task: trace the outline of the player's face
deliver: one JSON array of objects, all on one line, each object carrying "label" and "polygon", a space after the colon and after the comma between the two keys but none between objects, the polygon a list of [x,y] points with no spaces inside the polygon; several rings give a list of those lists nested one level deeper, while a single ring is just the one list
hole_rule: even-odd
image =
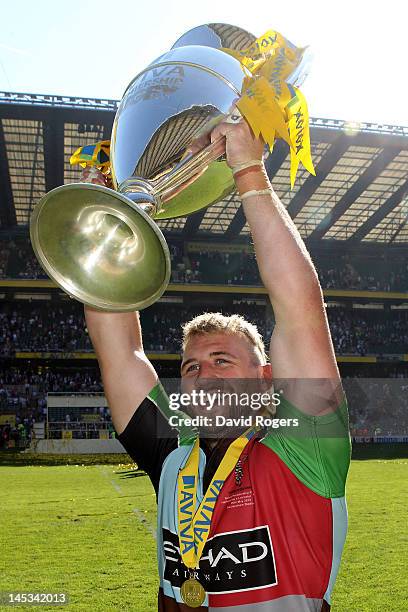
[{"label": "player's face", "polygon": [[245,337],[219,332],[201,334],[191,337],[186,346],[181,367],[181,374],[183,381],[183,388],[193,387],[194,381],[198,379],[248,378],[259,378],[263,376],[263,369],[249,342]]},{"label": "player's face", "polygon": [[[182,393],[190,393],[194,390],[213,394],[219,391],[226,394],[240,394],[262,389],[266,390],[270,381],[270,366],[261,365],[259,359],[248,340],[242,336],[216,332],[194,336],[188,341],[184,354],[181,367],[182,385]],[[211,407],[211,415],[237,416],[240,412],[240,406],[215,402]],[[188,412],[191,416],[198,414],[210,414],[205,404],[198,407],[189,407]]]}]

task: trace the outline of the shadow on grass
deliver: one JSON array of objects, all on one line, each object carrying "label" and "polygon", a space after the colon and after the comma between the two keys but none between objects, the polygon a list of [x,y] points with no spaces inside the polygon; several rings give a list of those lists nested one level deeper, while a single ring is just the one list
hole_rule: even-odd
[{"label": "shadow on grass", "polygon": [[135,465],[129,455],[125,454],[79,454],[75,455],[59,454],[35,454],[5,450],[0,452],[0,466],[11,466],[15,467],[22,466],[50,466],[73,465],[115,465],[128,468]]},{"label": "shadow on grass", "polygon": [[[0,452],[0,466],[20,467],[27,466],[45,466],[82,465],[86,466],[95,465],[115,465],[124,470],[115,472],[122,478],[131,478],[145,475],[145,472],[138,470],[136,465],[128,454],[94,454],[90,455],[36,454],[4,450]],[[365,444],[361,443],[354,443],[352,451],[352,460],[386,459],[404,459],[408,458],[408,444],[403,443],[377,444],[369,443]]]},{"label": "shadow on grass", "polygon": [[146,472],[145,472],[141,470],[131,470],[129,471],[118,471],[114,472],[118,475],[119,475],[120,479],[136,478],[138,477],[147,476]]}]

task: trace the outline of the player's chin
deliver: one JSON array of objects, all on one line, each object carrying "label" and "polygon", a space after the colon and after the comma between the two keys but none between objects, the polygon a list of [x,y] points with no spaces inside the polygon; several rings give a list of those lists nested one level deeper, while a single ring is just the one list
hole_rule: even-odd
[{"label": "player's chin", "polygon": [[208,425],[200,428],[200,436],[209,439],[216,440],[216,441],[228,439],[233,440],[240,436],[245,429],[241,427],[233,427],[225,425]]}]

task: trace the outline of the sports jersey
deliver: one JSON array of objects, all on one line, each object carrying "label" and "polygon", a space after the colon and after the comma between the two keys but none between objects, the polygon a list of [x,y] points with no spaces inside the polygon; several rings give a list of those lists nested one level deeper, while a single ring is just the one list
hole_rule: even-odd
[{"label": "sports jersey", "polygon": [[[276,417],[298,419],[302,426],[302,435],[284,435],[278,430],[267,431],[253,437],[242,453],[239,462],[239,471],[233,470],[224,482],[215,506],[208,538],[195,575],[207,592],[205,603],[197,610],[219,612],[297,612],[330,610],[330,599],[339,566],[347,529],[347,512],[344,493],[350,458],[350,445],[346,401],[333,413],[322,416],[308,416],[282,397]],[[119,439],[141,468],[149,474],[158,497],[157,550],[160,582],[158,610],[164,612],[186,612],[191,609],[181,602],[180,587],[190,574],[181,560],[177,530],[177,478],[192,450],[191,440],[179,438],[167,423],[168,406],[165,392],[159,383],[152,391],[135,413]],[[204,443],[200,449],[197,495],[197,508],[227,446],[224,439],[211,452]]]}]

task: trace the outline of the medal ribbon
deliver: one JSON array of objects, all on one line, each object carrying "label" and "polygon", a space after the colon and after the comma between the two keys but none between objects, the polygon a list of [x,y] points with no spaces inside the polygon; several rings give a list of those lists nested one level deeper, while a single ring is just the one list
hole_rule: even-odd
[{"label": "medal ribbon", "polygon": [[211,521],[217,499],[225,481],[235,466],[242,452],[250,440],[259,428],[251,428],[230,444],[196,512],[199,458],[199,438],[195,439],[192,450],[184,467],[178,473],[178,484],[177,506],[178,514],[178,532],[181,558],[185,566],[192,569],[197,567],[210,531]]}]

